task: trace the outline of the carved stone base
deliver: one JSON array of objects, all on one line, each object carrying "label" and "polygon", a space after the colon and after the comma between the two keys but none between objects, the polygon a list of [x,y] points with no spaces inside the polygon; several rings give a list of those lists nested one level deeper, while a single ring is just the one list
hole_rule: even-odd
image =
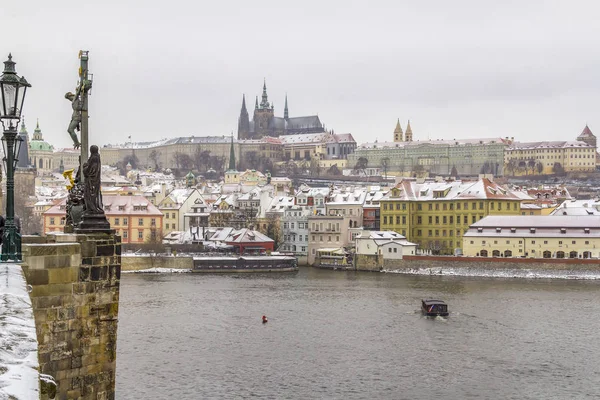
[{"label": "carved stone base", "polygon": [[110,228],[110,225],[104,214],[100,214],[88,215],[84,214],[82,221],[75,229],[75,233],[92,233],[96,232],[101,233],[114,233],[115,231]]}]

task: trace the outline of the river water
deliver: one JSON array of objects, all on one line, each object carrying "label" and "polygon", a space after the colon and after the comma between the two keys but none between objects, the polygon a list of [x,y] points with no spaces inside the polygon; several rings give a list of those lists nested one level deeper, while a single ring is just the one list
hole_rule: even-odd
[{"label": "river water", "polygon": [[[302,268],[298,273],[229,275],[161,274],[124,274],[121,281],[116,388],[116,399],[208,399],[253,398],[276,399],[570,399],[598,398],[600,391],[600,280],[532,279],[404,275],[400,274],[344,272]],[[421,298],[440,298],[448,302],[451,313],[447,319],[422,317],[419,310]],[[270,318],[267,324],[260,323],[263,313]]]}]

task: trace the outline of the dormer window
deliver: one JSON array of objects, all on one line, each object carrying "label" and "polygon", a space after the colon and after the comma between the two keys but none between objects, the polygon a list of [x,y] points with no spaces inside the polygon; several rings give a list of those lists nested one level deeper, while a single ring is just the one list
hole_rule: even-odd
[{"label": "dormer window", "polygon": [[480,234],[481,232],[482,234],[483,228],[477,228],[477,230]]},{"label": "dormer window", "polygon": [[496,228],[496,232],[499,233],[502,231],[502,228]]},{"label": "dormer window", "polygon": [[530,228],[530,233],[535,234],[536,232],[536,228]]},{"label": "dormer window", "polygon": [[511,229],[511,233],[516,233],[516,228],[511,228],[510,231]]},{"label": "dormer window", "polygon": [[584,233],[589,234],[590,233],[590,229],[588,228],[584,228]]},{"label": "dormer window", "polygon": [[567,231],[566,228],[561,228],[560,230],[561,234],[566,234]]}]

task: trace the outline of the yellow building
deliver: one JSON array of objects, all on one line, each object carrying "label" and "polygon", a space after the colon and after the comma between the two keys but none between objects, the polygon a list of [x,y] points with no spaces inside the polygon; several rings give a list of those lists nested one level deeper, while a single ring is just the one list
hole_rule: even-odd
[{"label": "yellow building", "polygon": [[539,258],[600,258],[600,216],[520,216],[516,217],[500,216],[490,216],[471,225],[463,237],[463,252],[464,256],[483,257],[516,257]]},{"label": "yellow building", "polygon": [[[162,240],[162,222],[163,216],[161,212],[145,198],[141,196],[103,196],[104,210],[107,218],[111,226],[122,239],[122,243],[140,243],[158,241]],[[43,232],[62,232],[64,228],[66,216],[66,198],[43,213]]]},{"label": "yellow building", "polygon": [[194,188],[182,188],[178,189],[175,189],[168,193],[163,200],[159,203],[158,207],[160,211],[164,216],[163,236],[165,236],[174,231],[182,231],[187,230],[188,226],[185,226],[185,214],[191,211],[192,207],[199,204],[205,204],[200,192]]},{"label": "yellow building", "polygon": [[505,173],[513,176],[528,175],[559,174],[573,172],[593,172],[596,168],[596,147],[581,141],[547,141],[545,142],[514,142],[506,148],[504,153]]},{"label": "yellow building", "polygon": [[408,241],[418,244],[421,249],[430,251],[435,254],[453,254],[455,250],[462,248],[462,237],[470,225],[489,215],[519,215],[521,211],[520,204],[521,199],[508,190],[486,178],[477,181],[465,182],[458,181],[446,182],[428,181],[421,183],[411,180],[403,180],[380,200],[380,230],[395,230],[406,237]]}]

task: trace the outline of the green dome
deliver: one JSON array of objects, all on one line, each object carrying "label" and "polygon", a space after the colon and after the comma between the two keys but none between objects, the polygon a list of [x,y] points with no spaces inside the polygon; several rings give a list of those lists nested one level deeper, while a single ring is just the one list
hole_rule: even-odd
[{"label": "green dome", "polygon": [[46,142],[42,140],[31,140],[29,143],[30,150],[45,151],[53,151],[53,146]]}]

